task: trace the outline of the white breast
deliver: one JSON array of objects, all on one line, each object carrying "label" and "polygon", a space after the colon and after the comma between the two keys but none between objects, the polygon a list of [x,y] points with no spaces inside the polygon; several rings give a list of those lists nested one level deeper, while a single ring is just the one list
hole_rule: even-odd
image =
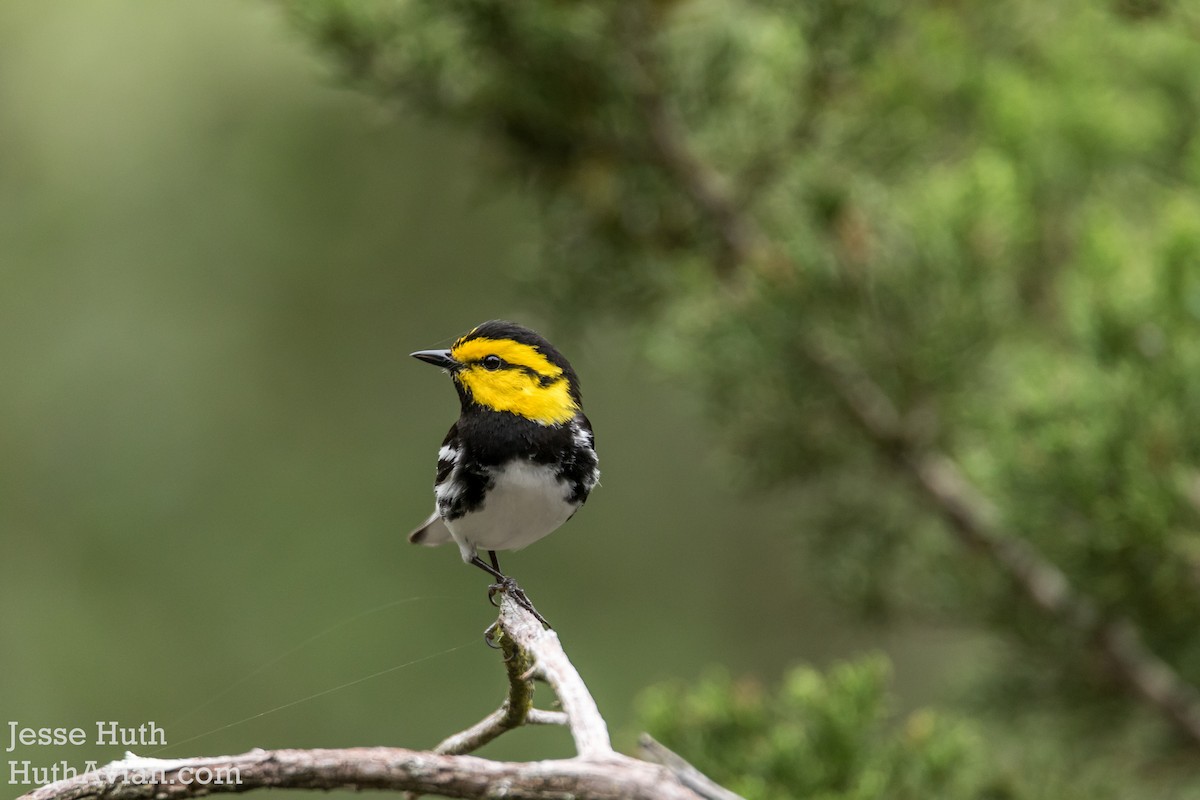
[{"label": "white breast", "polygon": [[507,463],[494,474],[494,486],[488,491],[483,507],[446,524],[458,545],[465,561],[470,561],[478,550],[514,550],[523,548],[552,532],[570,517],[577,507],[567,501],[568,485],[556,478],[552,467],[520,460]]}]

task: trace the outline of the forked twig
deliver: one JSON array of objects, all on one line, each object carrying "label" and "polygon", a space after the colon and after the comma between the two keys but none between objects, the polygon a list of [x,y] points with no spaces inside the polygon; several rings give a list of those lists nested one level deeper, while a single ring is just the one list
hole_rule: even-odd
[{"label": "forked twig", "polygon": [[[220,793],[239,793],[262,788],[387,790],[461,798],[507,797],[534,800],[620,800],[710,800],[712,796],[696,790],[692,781],[669,767],[621,755],[612,750],[606,724],[582,679],[568,659],[555,632],[545,629],[528,611],[503,594],[495,639],[504,651],[510,691],[500,708],[473,726],[444,740],[432,752],[395,748],[366,748],[254,751],[240,755],[170,759],[140,758],[130,752],[124,759],[83,774],[37,788],[18,800],[168,800]],[[464,754],[523,724],[563,724],[571,731],[578,755],[572,758],[527,762],[501,762]],[[555,691],[564,709],[560,712],[532,708],[533,679],[542,679]]]}]

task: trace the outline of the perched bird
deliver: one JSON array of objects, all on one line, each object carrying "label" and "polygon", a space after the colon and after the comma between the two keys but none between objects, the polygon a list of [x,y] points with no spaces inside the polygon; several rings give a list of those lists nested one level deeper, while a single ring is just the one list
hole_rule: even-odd
[{"label": "perched bird", "polygon": [[[501,572],[496,551],[521,549],[553,532],[577,511],[597,483],[599,472],[592,428],[583,411],[578,377],[566,358],[538,333],[512,322],[496,320],[483,323],[453,343],[449,350],[421,350],[410,355],[448,371],[461,401],[461,416],[451,427],[439,450],[435,484],[436,506],[429,518],[408,536],[411,543],[435,546],[454,540],[464,561],[485,570],[496,579],[489,595],[504,589],[548,626],[513,580]],[[480,559],[479,550],[487,550],[490,563]]]}]

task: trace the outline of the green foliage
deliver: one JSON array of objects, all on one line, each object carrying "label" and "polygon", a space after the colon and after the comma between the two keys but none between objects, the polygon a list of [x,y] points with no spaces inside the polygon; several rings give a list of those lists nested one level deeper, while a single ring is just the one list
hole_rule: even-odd
[{"label": "green foliage", "polygon": [[[837,353],[883,390],[921,445],[947,454],[993,504],[1007,533],[1026,539],[1108,615],[1133,621],[1155,652],[1192,686],[1200,680],[1200,266],[1200,20],[1192,4],[1005,1],[988,4],[809,2],[419,2],[297,2],[297,18],[372,91],[474,127],[544,205],[546,253],[528,281],[566,323],[611,314],[636,322],[653,356],[702,395],[744,474],[757,486],[800,486],[806,500],[800,531],[823,556],[815,569],[833,589],[878,611],[917,611],[984,625],[1023,647],[995,673],[1022,690],[1023,706],[1074,697],[1076,711],[1102,700],[1125,705],[1110,733],[1137,719],[1137,704],[1080,640],[1037,611],[984,563],[964,559],[885,448],[863,436],[804,342],[816,342]],[[728,223],[695,188],[707,179],[769,243],[769,252],[752,251],[727,274]],[[763,742],[774,722],[742,723],[732,709],[724,732],[696,745],[737,750],[747,724]],[[1011,720],[1020,708],[998,699],[991,710]],[[671,129],[653,114],[666,107]]]},{"label": "green foliage", "polygon": [[824,800],[918,799],[923,798],[998,800],[1018,797],[1016,788],[989,765],[983,739],[969,724],[928,710],[916,710],[900,720],[890,720],[886,690],[889,669],[886,660],[875,657],[837,665],[824,673],[806,667],[794,669],[774,691],[748,681],[733,682],[725,672],[712,672],[692,687],[662,686],[649,689],[640,700],[642,722],[649,733],[675,751],[687,754],[694,766],[745,797],[765,800],[803,797]]}]

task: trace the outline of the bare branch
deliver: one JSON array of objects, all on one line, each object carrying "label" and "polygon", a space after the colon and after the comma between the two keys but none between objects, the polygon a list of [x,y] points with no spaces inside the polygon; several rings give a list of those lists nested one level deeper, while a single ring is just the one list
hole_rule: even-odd
[{"label": "bare branch", "polygon": [[[469,728],[448,737],[433,749],[433,753],[450,755],[470,753],[485,745],[503,733],[517,726],[508,723],[507,700],[504,706]],[[536,709],[530,709],[521,723],[527,725],[567,725],[568,721],[565,713]]]},{"label": "bare branch", "polygon": [[569,798],[664,800],[697,800],[698,795],[681,784],[666,768],[618,755],[604,760],[579,758],[534,762],[498,762],[472,756],[450,756],[393,748],[352,748],[333,750],[256,750],[241,755],[169,760],[127,758],[96,771],[38,788],[18,800],[168,800],[220,793],[240,793],[263,788],[388,790],[438,794],[454,798],[524,797],[529,800],[565,800]]},{"label": "bare branch", "polygon": [[504,647],[515,645],[530,665],[530,676],[539,677],[547,682],[555,692],[563,710],[579,756],[585,758],[604,758],[614,754],[606,724],[585,684],[565,654],[555,631],[546,629],[530,614],[516,603],[507,601],[507,594],[501,604],[497,641]]},{"label": "bare branch", "polygon": [[531,676],[532,658],[529,650],[519,646],[512,637],[503,637],[501,645],[508,682],[508,695],[498,710],[464,731],[449,736],[435,747],[433,752],[447,755],[471,753],[506,732],[524,724],[567,724],[566,714],[533,710],[534,685]]},{"label": "bare branch", "polygon": [[717,784],[676,753],[660,743],[648,734],[644,733],[639,738],[639,750],[646,759],[663,765],[669,769],[686,785],[706,800],[745,800],[742,797]]},{"label": "bare branch", "polygon": [[[394,748],[252,751],[241,755],[164,760],[133,756],[100,769],[35,789],[18,800],[126,800],[187,798],[216,793],[239,793],[261,788],[386,790],[460,798],[524,798],[528,800],[619,800],[707,800],[710,796],[693,788],[695,776],[684,777],[672,769],[618,754],[611,748],[606,725],[584,683],[564,653],[556,633],[544,629],[530,613],[503,593],[495,638],[502,645],[510,691],[501,708],[472,727],[443,741],[433,753]],[[564,724],[571,730],[578,754],[576,758],[530,762],[499,762],[463,754],[522,724]],[[565,711],[534,710],[532,677],[542,677],[556,692]]]},{"label": "bare branch", "polygon": [[559,711],[536,709],[530,709],[526,716],[525,725],[531,725],[554,726],[568,726],[568,719],[565,712]]}]

